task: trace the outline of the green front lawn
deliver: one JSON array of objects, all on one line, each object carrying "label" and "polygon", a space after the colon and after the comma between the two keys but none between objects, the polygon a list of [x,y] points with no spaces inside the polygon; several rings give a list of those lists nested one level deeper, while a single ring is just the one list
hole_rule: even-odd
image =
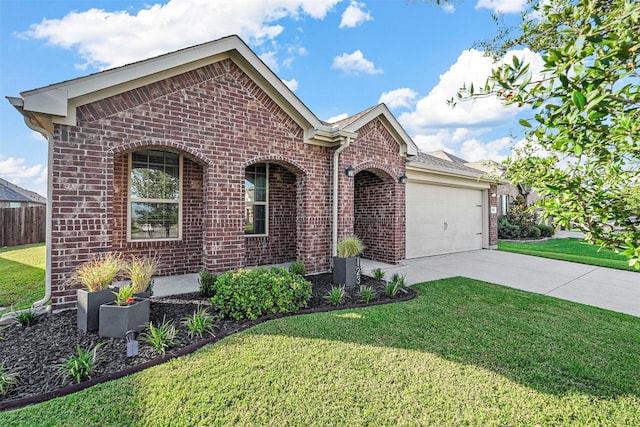
[{"label": "green front lawn", "polygon": [[552,239],[540,242],[510,242],[502,241],[497,244],[499,250],[574,262],[623,270],[638,271],[629,265],[627,258],[608,249],[603,249],[598,246],[590,244],[582,239],[570,238]]},{"label": "green front lawn", "polygon": [[118,380],[24,409],[0,414],[0,425],[136,425],[212,426],[217,425],[436,425],[440,426],[477,425],[640,425],[640,318],[464,278],[452,278],[416,285],[421,295],[410,302],[277,319],[224,339],[193,354]]},{"label": "green front lawn", "polygon": [[44,297],[45,289],[45,244],[33,244],[0,249],[0,307],[8,307],[4,310],[0,310],[1,315],[12,306],[15,310],[28,308],[36,301]]}]

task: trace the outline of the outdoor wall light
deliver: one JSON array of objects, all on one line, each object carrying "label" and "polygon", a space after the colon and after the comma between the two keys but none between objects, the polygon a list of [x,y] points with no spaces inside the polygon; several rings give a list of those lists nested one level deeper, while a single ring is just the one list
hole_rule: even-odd
[{"label": "outdoor wall light", "polygon": [[399,183],[402,184],[406,184],[407,182],[408,177],[403,172],[403,175],[398,178]]},{"label": "outdoor wall light", "polygon": [[355,170],[353,166],[350,164],[345,170],[345,172],[346,176],[350,177],[354,177]]}]

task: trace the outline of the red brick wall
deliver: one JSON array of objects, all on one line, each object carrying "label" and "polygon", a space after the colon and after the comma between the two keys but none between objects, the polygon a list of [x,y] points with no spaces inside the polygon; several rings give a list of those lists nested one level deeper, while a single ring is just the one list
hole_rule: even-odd
[{"label": "red brick wall", "polygon": [[355,233],[361,240],[365,247],[362,257],[392,263],[400,261],[394,258],[396,251],[393,231],[395,224],[395,207],[393,193],[395,184],[391,178],[384,180],[369,171],[363,171],[355,175],[354,190],[354,204],[355,220],[354,229]]},{"label": "red brick wall", "polygon": [[[246,249],[243,225],[244,203],[244,170],[247,165],[261,161],[285,164],[298,173],[286,175],[283,183],[294,189],[296,210],[294,225],[298,239],[280,239],[281,247],[275,238],[270,239],[269,247],[277,249],[278,259],[297,258],[306,262],[309,271],[327,270],[329,263],[330,239],[330,162],[332,149],[303,143],[303,130],[229,59],[215,64],[77,108],[78,126],[55,126],[53,169],[52,280],[53,302],[56,309],[75,306],[75,285],[64,283],[74,268],[99,253],[114,250],[147,254],[158,251],[166,258],[164,274],[191,272],[200,270],[223,271],[244,266]],[[185,200],[183,210],[183,238],[181,242],[126,242],[125,185],[126,171],[123,154],[142,147],[162,147],[185,154],[191,160],[185,161]],[[292,228],[291,218],[284,220],[288,234]],[[271,224],[273,232],[280,224]],[[293,175],[298,184],[292,187]]]},{"label": "red brick wall", "polygon": [[[394,263],[401,261],[405,256],[405,186],[398,183],[398,177],[405,173],[405,159],[398,155],[399,147],[380,119],[375,119],[359,129],[357,139],[341,154],[340,179],[340,198],[338,227],[340,237],[356,233],[370,249],[362,255],[371,259]],[[381,221],[387,225],[386,233],[365,229],[362,219],[357,218],[362,211],[366,217],[371,217],[366,213],[377,211],[385,216]],[[379,185],[373,185],[372,178],[366,180],[367,174],[356,180],[361,171],[380,176]],[[355,178],[349,178],[342,172],[350,164],[354,166],[356,174]],[[386,199],[385,208],[368,206]],[[354,210],[357,205],[359,211]]]}]

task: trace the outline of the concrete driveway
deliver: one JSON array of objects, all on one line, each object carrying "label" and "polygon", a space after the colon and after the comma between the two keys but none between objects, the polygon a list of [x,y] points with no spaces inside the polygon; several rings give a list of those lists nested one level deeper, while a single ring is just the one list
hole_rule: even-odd
[{"label": "concrete driveway", "polygon": [[479,250],[473,251],[407,260],[399,265],[391,265],[362,259],[363,272],[369,275],[376,266],[385,270],[385,277],[390,278],[393,273],[404,274],[408,285],[455,276],[463,276],[541,294],[607,309],[640,317],[640,273],[586,265],[494,250]]}]

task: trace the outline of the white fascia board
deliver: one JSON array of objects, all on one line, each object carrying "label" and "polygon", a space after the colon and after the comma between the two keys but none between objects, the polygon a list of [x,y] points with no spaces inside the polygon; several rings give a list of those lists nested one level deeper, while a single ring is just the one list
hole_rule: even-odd
[{"label": "white fascia board", "polygon": [[407,172],[408,182],[416,183],[442,185],[452,187],[472,189],[483,190],[489,189],[490,183],[467,177],[457,176],[435,171],[419,170],[407,167]]},{"label": "white fascia board", "polygon": [[385,104],[380,104],[361,117],[360,117],[352,123],[345,127],[345,130],[356,130],[373,120],[377,117],[382,116],[382,122],[398,143],[400,147],[400,153],[405,156],[413,156],[418,154],[418,147],[393,115]]}]

